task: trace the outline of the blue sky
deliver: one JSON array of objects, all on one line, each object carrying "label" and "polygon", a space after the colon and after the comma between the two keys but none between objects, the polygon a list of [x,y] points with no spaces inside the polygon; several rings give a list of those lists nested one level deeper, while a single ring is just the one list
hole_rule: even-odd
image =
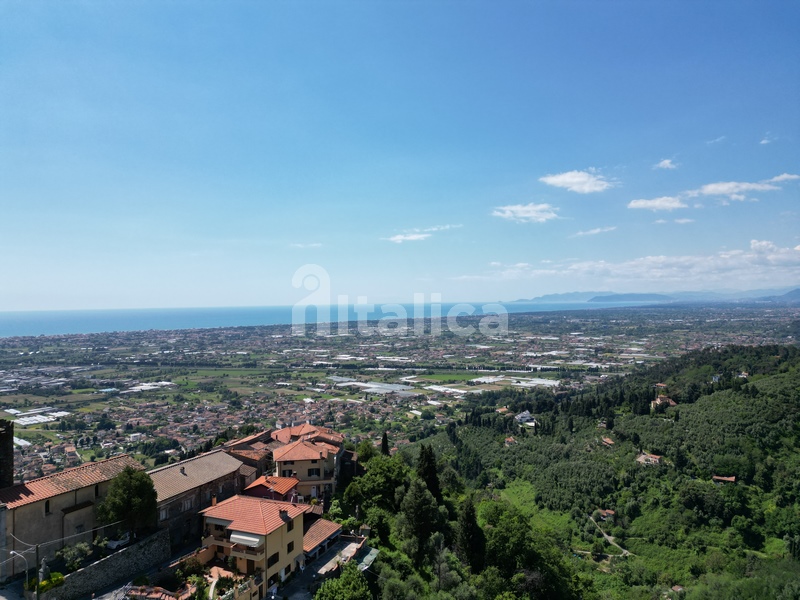
[{"label": "blue sky", "polygon": [[598,290],[658,292],[800,286],[800,4],[793,2],[495,2],[295,2],[0,2],[0,225],[0,310],[263,305],[294,304],[305,292],[292,286],[293,273],[305,264],[319,264],[330,277],[332,295],[367,296],[371,302],[412,302],[414,293],[441,293],[444,301],[512,300],[559,292]]}]

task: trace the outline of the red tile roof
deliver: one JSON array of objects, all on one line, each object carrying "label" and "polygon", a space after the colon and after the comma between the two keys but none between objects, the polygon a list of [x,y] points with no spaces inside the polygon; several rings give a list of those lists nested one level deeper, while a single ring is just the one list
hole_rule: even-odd
[{"label": "red tile roof", "polygon": [[125,467],[129,466],[137,470],[143,470],[142,465],[130,456],[126,454],[100,461],[88,463],[0,490],[0,503],[4,503],[10,509],[50,498],[90,486],[109,481],[122,472]]},{"label": "red tile roof", "polygon": [[251,484],[244,489],[249,490],[259,486],[263,486],[276,493],[282,496],[286,494],[293,489],[299,484],[299,480],[293,477],[278,477],[265,475],[257,479]]},{"label": "red tile roof", "polygon": [[343,443],[344,439],[343,435],[327,427],[317,427],[307,423],[298,426],[280,429],[272,432],[272,438],[285,444],[300,439],[311,441],[317,440],[324,441],[339,446]]},{"label": "red tile roof", "polygon": [[342,527],[338,524],[324,519],[318,519],[313,523],[304,534],[303,539],[303,549],[304,553],[312,552],[322,543],[336,533],[341,531]]},{"label": "red tile roof", "polygon": [[199,512],[204,516],[229,522],[226,529],[256,535],[266,536],[280,528],[286,522],[281,515],[282,510],[286,512],[286,518],[292,520],[309,510],[309,505],[290,503],[246,496],[235,496]]},{"label": "red tile roof", "polygon": [[324,444],[318,444],[302,440],[298,440],[273,452],[273,458],[275,462],[327,459],[329,453],[331,453],[331,446]]}]

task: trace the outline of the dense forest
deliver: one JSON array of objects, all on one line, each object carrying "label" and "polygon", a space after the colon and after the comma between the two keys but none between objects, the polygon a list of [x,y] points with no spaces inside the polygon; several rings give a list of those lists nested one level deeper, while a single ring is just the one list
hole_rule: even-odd
[{"label": "dense forest", "polygon": [[[474,397],[462,420],[393,456],[365,453],[366,473],[354,480],[329,511],[348,528],[364,521],[372,527],[372,542],[380,548],[379,560],[365,573],[373,595],[388,600],[423,598],[493,600],[533,598],[760,598],[800,599],[800,350],[795,347],[763,346],[711,349],[695,352],[606,382],[589,391],[557,396],[549,391],[506,390]],[[526,410],[533,416],[524,426],[513,417]],[[329,589],[323,593],[347,597],[346,592]]]}]

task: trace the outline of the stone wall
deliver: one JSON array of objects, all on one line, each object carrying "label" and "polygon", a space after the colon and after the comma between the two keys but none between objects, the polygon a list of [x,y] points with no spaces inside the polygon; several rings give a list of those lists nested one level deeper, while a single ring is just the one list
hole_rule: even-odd
[{"label": "stone wall", "polygon": [[94,593],[116,583],[124,584],[138,575],[159,564],[167,563],[170,558],[170,539],[168,530],[163,530],[139,542],[118,551],[105,558],[66,576],[64,585],[40,594],[40,600],[72,600],[82,597],[89,597]]}]

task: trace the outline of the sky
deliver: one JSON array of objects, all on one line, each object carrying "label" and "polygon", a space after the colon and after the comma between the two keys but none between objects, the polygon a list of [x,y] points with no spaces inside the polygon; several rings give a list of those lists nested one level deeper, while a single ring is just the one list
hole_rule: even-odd
[{"label": "sky", "polygon": [[664,292],[800,286],[800,2],[787,1],[443,1],[81,1],[3,1],[0,11],[0,311],[70,309],[291,305],[307,297],[317,276],[320,292],[336,300],[412,303],[415,293],[447,302],[512,300],[571,291]]}]

